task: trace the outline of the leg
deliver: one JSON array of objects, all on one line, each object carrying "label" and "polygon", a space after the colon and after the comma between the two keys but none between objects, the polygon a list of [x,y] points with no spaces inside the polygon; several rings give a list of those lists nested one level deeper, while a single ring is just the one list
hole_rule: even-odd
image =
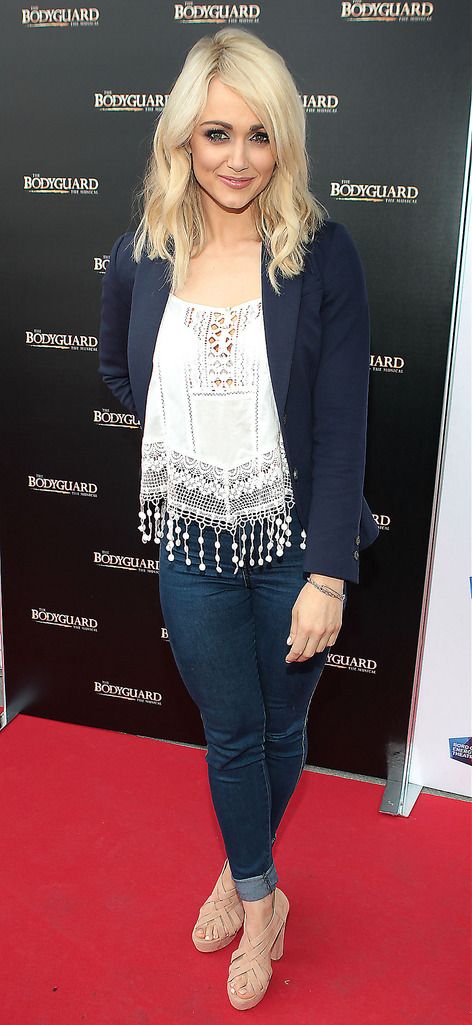
[{"label": "leg", "polygon": [[299,547],[301,527],[295,508],[292,508],[292,546],[285,550],[283,556],[274,558],[267,566],[251,568],[251,589],[256,627],[256,642],[259,673],[266,711],[266,738],[265,742],[266,762],[271,784],[272,804],[271,830],[274,839],[283,814],[300,778],[307,754],[307,721],[310,704],[319,681],[329,653],[328,647],[303,662],[287,664],[284,659],[290,647],[286,642],[290,626],[292,608],[304,583],[302,567],[303,551]]},{"label": "leg", "polygon": [[[198,527],[191,523],[188,542],[191,565],[187,566],[182,552],[174,547],[174,560],[169,563],[164,545],[160,553],[159,589],[161,606],[175,660],[185,686],[200,710],[208,746],[206,758],[212,799],[225,844],[232,874],[242,899],[256,902],[272,892],[278,880],[272,856],[271,811],[271,792],[264,751],[265,709],[260,685],[251,596],[242,574],[233,575],[229,534],[226,548],[221,534],[221,563],[232,568],[218,575],[209,558],[205,573],[198,569]],[[213,544],[212,536],[206,543]]]}]

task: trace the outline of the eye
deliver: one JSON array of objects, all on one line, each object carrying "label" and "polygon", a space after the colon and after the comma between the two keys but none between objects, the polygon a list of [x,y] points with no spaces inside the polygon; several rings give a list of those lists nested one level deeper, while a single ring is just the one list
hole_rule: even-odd
[{"label": "eye", "polygon": [[214,137],[217,136],[223,136],[227,134],[221,129],[210,129],[205,132],[205,136],[214,141]]},{"label": "eye", "polygon": [[[219,137],[223,136],[227,138],[227,133],[222,129],[210,129],[205,132],[205,136],[212,141],[220,141],[219,139],[215,139],[215,136]],[[269,139],[267,133],[261,131],[256,133],[252,138],[257,140],[257,144],[269,143]]]}]

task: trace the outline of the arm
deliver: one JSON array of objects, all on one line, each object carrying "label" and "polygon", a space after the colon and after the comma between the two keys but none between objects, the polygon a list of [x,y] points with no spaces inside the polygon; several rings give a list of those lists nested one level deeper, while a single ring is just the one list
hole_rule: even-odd
[{"label": "arm", "polygon": [[119,273],[119,258],[125,256],[125,242],[132,239],[132,233],[125,233],[116,240],[112,248],[107,269],[103,279],[101,298],[101,316],[99,332],[99,363],[98,372],[114,395],[126,409],[137,415],[130,385],[127,355],[128,332],[134,275]]},{"label": "arm", "polygon": [[312,494],[303,569],[316,580],[330,582],[335,587],[343,580],[359,581],[359,535],[365,466],[368,393],[370,366],[370,319],[364,270],[356,247],[346,227],[338,222],[334,227],[330,248],[320,268],[323,284],[321,309],[322,351],[313,392]]}]

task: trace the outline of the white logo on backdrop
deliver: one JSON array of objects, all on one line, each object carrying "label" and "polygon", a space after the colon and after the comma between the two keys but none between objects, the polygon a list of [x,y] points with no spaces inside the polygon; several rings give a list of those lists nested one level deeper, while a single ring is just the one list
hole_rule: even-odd
[{"label": "white logo on backdrop", "polygon": [[349,655],[345,655],[331,651],[328,655],[325,665],[357,672],[375,674],[377,670],[377,662],[369,658]]},{"label": "white logo on backdrop", "polygon": [[404,357],[385,354],[375,354],[371,353],[370,360],[370,366],[372,370],[379,372],[395,373],[402,374],[405,366],[405,361]]},{"label": "white logo on backdrop", "polygon": [[168,98],[168,94],[151,93],[121,93],[110,90],[105,90],[102,92],[94,92],[94,108],[106,111],[145,112],[155,112],[165,107]]},{"label": "white logo on backdrop", "polygon": [[301,94],[300,96],[306,113],[336,113],[339,103],[339,97],[332,94],[324,94]]},{"label": "white logo on backdrop", "polygon": [[146,690],[121,685],[113,684],[105,680],[100,681],[94,681],[94,693],[113,698],[118,698],[139,703],[144,703],[156,706],[162,705],[162,693],[156,691]]},{"label": "white logo on backdrop", "polygon": [[92,412],[93,422],[100,426],[113,427],[123,427],[135,429],[140,426],[140,422],[133,413],[115,412],[105,409],[99,410],[95,409]]},{"label": "white logo on backdrop", "polygon": [[82,482],[62,479],[50,478],[41,474],[30,475],[28,477],[28,486],[30,489],[46,493],[74,495],[96,498],[98,493],[98,485],[92,482]]},{"label": "white logo on backdrop", "polygon": [[21,9],[22,24],[31,27],[72,27],[97,26],[99,21],[99,9],[95,7],[51,8],[39,8],[36,4]]},{"label": "white logo on backdrop", "polygon": [[98,347],[98,338],[94,336],[44,332],[40,328],[36,328],[30,331],[26,330],[25,337],[26,344],[32,347],[77,351],[96,351]]},{"label": "white logo on backdrop", "polygon": [[132,571],[151,573],[158,573],[159,569],[159,559],[143,558],[112,553],[103,549],[102,552],[93,551],[93,562],[97,565],[109,568],[114,568]]},{"label": "white logo on backdrop", "polygon": [[337,199],[347,201],[382,202],[404,204],[416,204],[419,191],[417,186],[402,184],[398,185],[377,183],[352,183],[350,179],[342,179],[338,181],[332,181],[330,195]]},{"label": "white logo on backdrop", "polygon": [[389,530],[391,523],[391,517],[386,514],[373,513],[374,520],[375,520],[380,530]]},{"label": "white logo on backdrop", "polygon": [[206,23],[219,24],[224,21],[244,23],[257,23],[259,19],[261,8],[259,4],[215,4],[195,3],[191,2],[174,4],[174,20],[182,22],[190,21],[195,24]]},{"label": "white logo on backdrop", "polygon": [[25,337],[26,343],[34,348],[66,348],[75,352],[90,353],[94,353],[99,343],[99,339],[95,338],[94,334],[55,334],[49,331],[41,331],[41,328],[36,327],[31,331],[27,331]]},{"label": "white logo on backdrop", "polygon": [[434,10],[434,5],[430,2],[352,2],[349,0],[344,0],[341,4],[341,17],[350,20],[368,23],[375,22],[417,22],[430,21]]},{"label": "white logo on backdrop", "polygon": [[93,258],[93,270],[101,274],[105,274],[109,263],[109,254],[102,256]]},{"label": "white logo on backdrop", "polygon": [[31,608],[32,621],[43,624],[60,626],[67,628],[96,632],[98,628],[98,621],[94,618],[90,617],[78,616],[61,612],[49,611],[43,608]]},{"label": "white logo on backdrop", "polygon": [[64,195],[98,195],[99,182],[97,178],[93,177],[65,177],[59,176],[55,177],[43,176],[36,173],[32,175],[24,175],[24,191],[35,194],[44,194],[49,195],[53,194]]}]

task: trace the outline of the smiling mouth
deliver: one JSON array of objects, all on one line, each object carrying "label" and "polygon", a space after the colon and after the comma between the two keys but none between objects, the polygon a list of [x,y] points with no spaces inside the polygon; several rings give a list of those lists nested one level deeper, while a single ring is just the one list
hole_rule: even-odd
[{"label": "smiling mouth", "polygon": [[230,176],[220,175],[219,177],[225,180],[237,183],[248,182],[254,179],[252,178],[235,178]]}]

